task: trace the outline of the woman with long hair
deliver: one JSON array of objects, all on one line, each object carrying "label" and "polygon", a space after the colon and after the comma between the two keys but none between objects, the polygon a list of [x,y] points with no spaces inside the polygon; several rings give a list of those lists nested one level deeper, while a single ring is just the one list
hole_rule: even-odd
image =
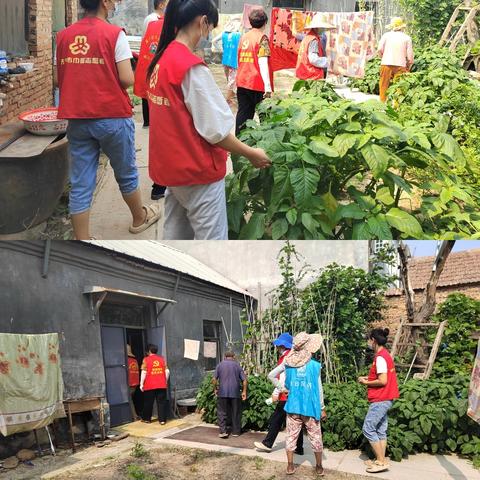
[{"label": "woman with long hair", "polygon": [[218,11],[212,0],[170,0],[165,13],[164,25],[157,50],[148,72],[148,96],[150,112],[149,174],[154,182],[166,186],[164,239],[228,239],[228,231],[224,178],[226,173],[227,151],[244,156],[257,168],[267,168],[271,163],[263,149],[249,147],[238,140],[231,132],[234,127],[233,115],[210,71],[203,61],[193,53],[198,43],[207,37],[218,22]]},{"label": "woman with long hair", "polygon": [[359,377],[358,382],[367,386],[368,398],[370,406],[363,425],[363,432],[370,444],[377,460],[366,462],[367,472],[372,473],[378,473],[387,470],[389,466],[385,456],[387,444],[388,412],[392,406],[394,400],[399,398],[399,390],[394,362],[390,354],[385,347],[390,330],[378,328],[372,330],[368,337],[368,344],[373,350],[375,354],[368,377]]}]

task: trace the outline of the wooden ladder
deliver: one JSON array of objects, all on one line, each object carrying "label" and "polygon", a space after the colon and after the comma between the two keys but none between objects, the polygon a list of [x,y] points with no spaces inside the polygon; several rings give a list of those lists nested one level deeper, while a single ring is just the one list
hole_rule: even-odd
[{"label": "wooden ladder", "polygon": [[405,355],[408,351],[408,347],[417,347],[418,345],[410,341],[413,328],[422,328],[437,327],[437,332],[433,344],[426,344],[425,347],[431,347],[430,355],[427,362],[424,364],[415,363],[418,351],[416,351],[411,363],[395,363],[398,368],[408,368],[408,375],[412,369],[419,370],[415,373],[414,378],[425,380],[429,378],[439,349],[444,332],[447,325],[447,321],[443,321],[439,323],[408,323],[402,320],[396,334],[391,352],[393,358],[397,355]]},{"label": "wooden ladder", "polygon": [[[478,27],[475,21],[476,16],[480,11],[480,5],[472,6],[471,1],[467,0],[456,8],[445,29],[440,40],[440,45],[449,46],[450,51],[455,51],[457,47],[463,38],[464,35],[467,34],[467,44],[473,45],[479,38]],[[462,24],[456,33],[452,37],[451,34],[456,21],[460,14],[461,13],[465,13],[465,18]]]}]

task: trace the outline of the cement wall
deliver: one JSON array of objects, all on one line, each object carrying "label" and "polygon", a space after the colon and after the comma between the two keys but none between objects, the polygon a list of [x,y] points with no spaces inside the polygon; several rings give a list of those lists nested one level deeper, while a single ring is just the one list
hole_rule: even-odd
[{"label": "cement wall", "polygon": [[[252,293],[252,295],[262,301],[263,308],[267,305],[267,293],[279,285],[282,280],[277,258],[279,253],[285,242],[281,241],[245,241],[239,242],[217,241],[213,249],[208,241],[177,241],[173,242],[163,241],[162,243],[169,244],[173,247],[186,252],[233,281],[240,286]],[[292,241],[301,257],[300,262],[293,263],[298,270],[306,263],[314,269],[303,280],[300,286],[305,286],[315,278],[321,268],[335,262],[339,264],[353,266],[368,270],[369,266],[369,246],[368,241]]]},{"label": "cement wall", "polygon": [[[172,298],[177,278],[176,272],[152,267],[116,256],[101,249],[74,242],[52,242],[47,278],[41,278],[45,242],[3,242],[0,246],[0,333],[35,333],[58,332],[61,339],[61,353],[63,377],[65,384],[65,398],[80,398],[88,396],[105,394],[105,385],[99,320],[93,320],[88,295],[83,294],[84,286],[101,286],[134,292],[157,297]],[[176,295],[177,304],[168,306],[159,318],[159,323],[165,325],[167,358],[172,374],[171,384],[176,386],[178,398],[188,397],[199,384],[204,374],[203,356],[196,362],[183,358],[183,338],[203,340],[203,320],[225,320],[230,331],[230,298],[232,298],[233,340],[240,343],[241,334],[238,316],[243,304],[243,297],[217,286],[181,276]],[[226,345],[226,337],[223,332],[222,345]]]}]

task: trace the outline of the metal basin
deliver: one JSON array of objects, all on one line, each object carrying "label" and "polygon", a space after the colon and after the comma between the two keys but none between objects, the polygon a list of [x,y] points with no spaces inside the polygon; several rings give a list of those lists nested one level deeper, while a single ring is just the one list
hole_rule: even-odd
[{"label": "metal basin", "polygon": [[42,223],[51,216],[63,192],[67,182],[69,166],[68,141],[65,137],[48,146],[42,154],[36,156],[24,158],[9,157],[0,159],[0,234],[11,234],[21,232]]}]

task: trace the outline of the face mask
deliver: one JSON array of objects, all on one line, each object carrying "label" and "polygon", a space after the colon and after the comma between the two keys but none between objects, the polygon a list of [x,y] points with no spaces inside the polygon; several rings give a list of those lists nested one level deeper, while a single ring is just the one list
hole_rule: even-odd
[{"label": "face mask", "polygon": [[[205,45],[208,41],[210,36],[210,32],[208,26],[208,24],[205,20],[205,23],[202,22],[201,32],[201,36],[197,44],[196,49],[201,49],[205,47]],[[207,33],[205,37],[204,30],[205,25],[206,23]]]}]

